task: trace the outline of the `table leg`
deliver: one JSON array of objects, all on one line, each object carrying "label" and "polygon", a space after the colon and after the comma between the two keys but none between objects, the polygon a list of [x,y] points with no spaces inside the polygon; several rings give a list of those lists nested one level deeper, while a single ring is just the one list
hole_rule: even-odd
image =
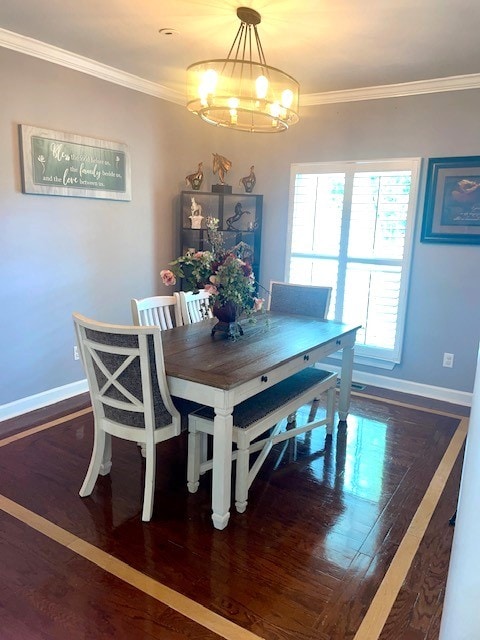
[{"label": "table leg", "polygon": [[233,407],[225,409],[215,409],[213,441],[212,513],[212,520],[215,528],[222,530],[227,526],[230,515],[231,480],[232,458],[232,438],[233,416],[232,418]]},{"label": "table leg", "polygon": [[353,347],[344,347],[342,353],[342,365],[340,377],[341,377],[340,386],[339,404],[338,411],[340,421],[346,421],[349,409],[350,401],[353,366],[354,351]]}]

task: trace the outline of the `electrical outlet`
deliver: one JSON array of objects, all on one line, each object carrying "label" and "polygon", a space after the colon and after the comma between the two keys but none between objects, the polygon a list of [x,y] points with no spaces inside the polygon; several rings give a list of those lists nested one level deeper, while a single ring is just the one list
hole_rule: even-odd
[{"label": "electrical outlet", "polygon": [[454,359],[454,354],[445,352],[443,356],[443,367],[451,368],[453,367]]},{"label": "electrical outlet", "polygon": [[73,354],[74,360],[79,360],[80,356],[79,355],[78,347],[75,345],[73,348]]}]

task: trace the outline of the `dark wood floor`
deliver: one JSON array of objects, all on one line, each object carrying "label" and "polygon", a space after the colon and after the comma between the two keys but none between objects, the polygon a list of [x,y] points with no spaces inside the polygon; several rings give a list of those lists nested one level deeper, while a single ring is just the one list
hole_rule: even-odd
[{"label": "dark wood floor", "polygon": [[[246,513],[233,513],[225,531],[214,530],[210,517],[210,473],[203,477],[198,493],[190,495],[186,488],[186,435],[158,446],[158,466],[154,514],[151,523],[141,523],[143,461],[135,444],[115,441],[112,474],[99,480],[90,499],[77,497],[87,467],[92,447],[92,413],[88,413],[0,447],[0,567],[0,640],[154,639],[264,638],[268,640],[335,640],[354,639],[373,602],[381,601],[381,582],[393,559],[401,556],[404,536],[461,420],[453,415],[468,415],[467,409],[370,388],[353,396],[347,429],[336,428],[332,440],[323,431],[298,438],[297,449],[276,447],[252,487]],[[392,607],[388,606],[385,625],[371,640],[437,640],[453,530],[448,522],[456,506],[461,469],[460,453]],[[15,434],[89,406],[85,395],[71,401],[2,423],[2,433]],[[58,526],[52,534],[46,527],[50,523]],[[34,513],[44,518],[37,527]],[[56,537],[65,531],[65,541]]]}]

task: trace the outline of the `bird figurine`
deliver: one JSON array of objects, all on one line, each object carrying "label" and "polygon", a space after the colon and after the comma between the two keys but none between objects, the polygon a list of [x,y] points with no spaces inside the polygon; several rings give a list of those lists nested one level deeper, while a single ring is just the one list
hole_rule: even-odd
[{"label": "bird figurine", "polygon": [[186,176],[185,180],[187,187],[188,185],[194,190],[199,190],[201,186],[203,179],[203,162],[199,162],[197,172]]},{"label": "bird figurine", "polygon": [[239,186],[243,184],[246,193],[251,193],[256,183],[256,177],[254,171],[254,166],[252,165],[250,169],[250,174],[247,176],[242,178],[239,182]]}]

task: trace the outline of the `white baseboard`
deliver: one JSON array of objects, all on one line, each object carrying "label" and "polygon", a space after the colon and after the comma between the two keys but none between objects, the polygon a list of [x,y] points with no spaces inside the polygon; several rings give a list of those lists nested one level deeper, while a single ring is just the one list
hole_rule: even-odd
[{"label": "white baseboard", "polygon": [[[362,384],[366,384],[378,387],[421,396],[464,406],[470,407],[472,403],[472,393],[428,385],[405,380],[358,371],[353,372],[353,381]],[[0,422],[7,419],[44,407],[88,391],[87,380],[83,380],[28,397],[0,406]],[[328,363],[328,368],[340,373],[340,367]]]},{"label": "white baseboard", "polygon": [[[472,393],[445,388],[374,374],[353,370],[353,382],[359,383],[410,394],[421,396],[446,402],[470,407],[472,403]],[[341,367],[328,363],[325,368],[340,373]]]},{"label": "white baseboard", "polygon": [[0,406],[0,422],[7,419],[44,407],[83,393],[88,392],[88,387],[87,380],[85,379],[56,388],[6,404]]}]

